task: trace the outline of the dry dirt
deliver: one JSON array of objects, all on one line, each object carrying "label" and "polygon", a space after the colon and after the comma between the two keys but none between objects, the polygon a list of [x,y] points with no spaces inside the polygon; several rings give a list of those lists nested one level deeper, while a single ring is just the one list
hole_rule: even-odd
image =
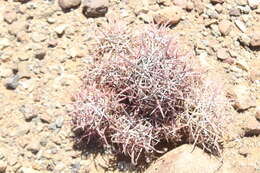
[{"label": "dry dirt", "polygon": [[[21,172],[25,173],[44,172],[65,173],[74,172],[117,172],[124,169],[126,163],[120,163],[117,170],[104,169],[108,166],[107,159],[99,155],[95,158],[90,154],[74,150],[70,122],[70,118],[67,114],[72,93],[77,91],[81,83],[80,78],[85,71],[87,65],[94,62],[90,52],[91,43],[94,38],[93,31],[94,25],[101,25],[107,22],[107,16],[115,16],[127,22],[129,27],[135,26],[152,21],[153,15],[162,9],[174,6],[170,0],[110,0],[106,17],[88,18],[82,14],[82,6],[67,12],[62,11],[57,1],[51,0],[33,0],[23,3],[14,0],[1,0],[0,7],[0,154],[0,172]],[[212,4],[209,0],[194,0],[192,1],[178,1],[180,6],[186,8],[180,11],[174,11],[174,15],[167,12],[166,16],[175,17],[172,22],[176,25],[171,27],[171,33],[179,36],[184,48],[192,51],[204,67],[208,69],[211,77],[220,79],[225,89],[235,100],[234,109],[231,113],[234,118],[230,124],[232,135],[227,137],[223,154],[224,160],[230,162],[233,167],[244,172],[260,172],[260,73],[260,34],[260,7],[259,0],[214,0],[221,3]],[[258,5],[252,5],[255,1]]]}]

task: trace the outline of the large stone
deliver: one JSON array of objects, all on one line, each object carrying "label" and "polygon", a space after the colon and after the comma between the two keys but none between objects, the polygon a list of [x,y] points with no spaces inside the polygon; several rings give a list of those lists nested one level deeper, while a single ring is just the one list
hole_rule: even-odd
[{"label": "large stone", "polygon": [[183,10],[180,7],[174,6],[170,7],[167,7],[162,9],[155,13],[154,17],[154,21],[158,24],[163,24],[174,25],[178,23],[180,22],[178,21],[180,21],[183,14]]},{"label": "large stone", "polygon": [[145,173],[211,173],[215,172],[218,173],[226,171],[227,172],[231,173],[235,172],[228,167],[229,166],[224,166],[223,165],[222,170],[218,170],[219,167],[221,163],[218,161],[212,155],[212,157],[205,153],[202,149],[198,148],[193,148],[192,144],[191,146],[186,144],[179,147],[167,153],[160,158],[145,171]]},{"label": "large stone", "polygon": [[59,0],[58,2],[60,7],[64,10],[69,10],[69,9],[78,7],[81,3],[81,0]]},{"label": "large stone", "polygon": [[106,14],[108,10],[109,2],[108,0],[84,0],[83,3],[83,12],[86,17],[101,17],[106,15],[104,14]]}]

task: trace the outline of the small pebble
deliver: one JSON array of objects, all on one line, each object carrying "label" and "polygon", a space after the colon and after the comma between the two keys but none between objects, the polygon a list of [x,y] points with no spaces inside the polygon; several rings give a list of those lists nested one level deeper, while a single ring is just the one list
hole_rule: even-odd
[{"label": "small pebble", "polygon": [[17,20],[17,17],[15,12],[13,11],[6,11],[3,16],[4,17],[4,21],[8,23],[8,24],[12,24],[13,22]]},{"label": "small pebble", "polygon": [[37,142],[35,138],[34,140],[32,140],[30,144],[27,146],[27,150],[33,153],[33,154],[37,154],[39,152],[40,148],[41,147],[39,142],[38,141]]},{"label": "small pebble", "polygon": [[57,128],[61,128],[63,125],[64,121],[64,117],[63,116],[60,116],[56,119],[55,123]]},{"label": "small pebble", "polygon": [[235,23],[238,28],[239,29],[241,30],[239,31],[246,32],[247,29],[245,25],[242,21],[238,20],[235,20]]},{"label": "small pebble", "polygon": [[221,34],[225,36],[229,34],[232,28],[232,23],[228,20],[222,20],[221,23],[220,21],[218,26],[219,28],[220,33],[221,31]]},{"label": "small pebble", "polygon": [[17,75],[14,76],[8,79],[6,83],[5,82],[5,86],[7,89],[14,90],[15,90],[19,84],[19,79],[21,78]]},{"label": "small pebble", "polygon": [[81,0],[59,0],[58,3],[59,5],[62,9],[67,11],[68,10],[72,8],[76,8],[77,7],[81,4]]},{"label": "small pebble", "polygon": [[60,37],[64,34],[67,27],[66,25],[61,25],[55,28],[55,30],[56,34]]},{"label": "small pebble", "polygon": [[32,120],[32,119],[37,117],[38,116],[37,114],[30,105],[22,105],[19,110],[21,113],[22,111],[22,113],[24,117],[25,121],[27,121],[27,122]]},{"label": "small pebble", "polygon": [[46,51],[42,49],[37,49],[35,52],[35,58],[41,60],[43,60],[46,54]]},{"label": "small pebble", "polygon": [[232,16],[236,16],[236,17],[241,15],[241,13],[239,9],[237,8],[232,8],[231,10],[230,8],[229,15]]},{"label": "small pebble", "polygon": [[7,168],[7,163],[5,161],[1,161],[0,159],[0,173],[5,173]]},{"label": "small pebble", "polygon": [[259,122],[260,120],[260,106],[257,106],[256,108],[256,112],[255,117]]}]

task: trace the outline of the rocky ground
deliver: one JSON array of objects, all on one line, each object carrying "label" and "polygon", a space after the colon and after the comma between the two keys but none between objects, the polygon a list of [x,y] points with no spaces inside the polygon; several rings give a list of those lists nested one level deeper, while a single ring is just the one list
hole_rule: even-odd
[{"label": "rocky ground", "polygon": [[[171,32],[178,35],[185,48],[193,51],[196,56],[203,66],[208,69],[213,78],[219,78],[234,101],[234,110],[230,113],[235,116],[230,124],[232,135],[227,137],[223,155],[224,163],[229,163],[229,168],[238,172],[260,172],[260,50],[260,0],[254,0],[116,0],[107,1],[103,0],[89,0],[81,3],[80,0],[62,0],[58,1],[50,0],[2,0],[0,7],[0,121],[0,172],[12,172],[27,173],[48,172],[61,173],[74,172],[116,172],[125,170],[125,162],[119,163],[117,170],[107,169],[107,159],[100,156],[87,155],[73,149],[73,143],[69,117],[66,113],[71,96],[79,87],[81,83],[80,78],[88,64],[94,62],[91,53],[91,43],[94,38],[93,27],[107,23],[107,16],[115,16],[127,22],[130,27],[154,21],[158,23],[164,23],[170,19]],[[194,162],[199,162],[203,154],[198,154]],[[185,159],[177,163],[186,165]]]}]

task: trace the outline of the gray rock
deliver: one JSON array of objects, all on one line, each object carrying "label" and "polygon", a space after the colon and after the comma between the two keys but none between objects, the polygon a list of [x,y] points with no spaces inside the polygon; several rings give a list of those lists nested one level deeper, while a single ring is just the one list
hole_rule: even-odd
[{"label": "gray rock", "polygon": [[6,88],[11,90],[15,90],[19,84],[19,79],[21,78],[17,75],[12,76],[14,77],[9,78],[5,84],[5,86]]},{"label": "gray rock", "polygon": [[84,0],[83,3],[83,14],[87,17],[91,17],[95,18],[96,17],[101,17],[106,15],[104,14],[106,14],[108,10],[109,2],[108,0]]}]

